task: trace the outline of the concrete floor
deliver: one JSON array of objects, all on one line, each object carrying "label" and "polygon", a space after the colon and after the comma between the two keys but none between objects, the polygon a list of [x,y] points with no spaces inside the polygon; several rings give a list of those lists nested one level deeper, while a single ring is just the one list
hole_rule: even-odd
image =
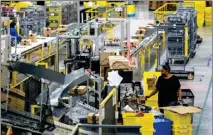
[{"label": "concrete floor", "polygon": [[[197,106],[203,108],[203,113],[195,114],[194,117],[193,128],[194,132],[193,135],[212,135],[212,84],[210,84],[210,78],[211,80],[212,74],[212,67],[207,66],[209,58],[212,54],[212,31],[211,27],[200,27],[198,31],[199,35],[203,36],[203,41],[198,48],[196,55],[194,59],[190,60],[189,65],[195,67],[195,78],[193,81],[181,80],[182,89],[191,89],[193,92],[195,96],[195,106]],[[132,18],[131,21],[131,36],[137,30],[138,26],[138,24],[140,25],[144,23],[145,22],[153,22],[154,17],[153,16],[153,12],[148,11],[148,3],[146,0],[145,2],[141,2],[137,4],[136,9],[136,17]],[[141,66],[139,66],[139,68],[134,70],[134,79],[137,80],[141,79]],[[199,120],[201,117],[201,121],[199,131],[197,130],[199,126],[198,127]],[[206,106],[204,106],[204,102],[206,98],[206,101],[207,99]],[[208,86],[210,85],[210,89],[208,94]]]}]

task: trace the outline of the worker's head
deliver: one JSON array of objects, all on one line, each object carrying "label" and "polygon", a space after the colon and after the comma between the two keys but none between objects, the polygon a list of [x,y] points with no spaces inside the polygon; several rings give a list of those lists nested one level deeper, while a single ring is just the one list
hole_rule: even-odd
[{"label": "worker's head", "polygon": [[16,24],[15,22],[11,22],[10,24],[10,28],[15,28]]},{"label": "worker's head", "polygon": [[170,67],[168,61],[167,64],[166,62],[164,66],[163,64],[161,71],[161,75],[165,77],[168,76],[169,72],[170,74]]}]

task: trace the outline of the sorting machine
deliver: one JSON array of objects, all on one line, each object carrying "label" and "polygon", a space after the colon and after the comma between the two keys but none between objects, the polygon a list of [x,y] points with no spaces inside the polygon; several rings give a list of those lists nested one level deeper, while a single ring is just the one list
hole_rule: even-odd
[{"label": "sorting machine", "polygon": [[[166,33],[166,47],[167,45],[166,52],[166,57],[165,62],[169,62],[171,66],[171,72],[175,74],[180,77],[188,77],[188,79],[193,79],[194,77],[194,68],[192,67],[187,66],[188,61],[195,56],[196,53],[197,43],[200,42],[200,38],[197,34],[197,14],[194,8],[190,7],[179,7],[179,8],[176,13],[177,14],[170,14],[168,15],[165,23],[159,25],[158,29],[163,29]],[[199,41],[198,40],[199,37]]]}]

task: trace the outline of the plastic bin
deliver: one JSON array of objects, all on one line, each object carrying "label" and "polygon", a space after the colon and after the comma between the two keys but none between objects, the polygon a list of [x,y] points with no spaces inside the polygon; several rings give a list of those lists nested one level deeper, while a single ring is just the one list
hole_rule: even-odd
[{"label": "plastic bin", "polygon": [[184,131],[182,132],[187,131],[193,128],[192,125],[187,125],[183,126],[172,126],[172,129],[175,130]]},{"label": "plastic bin", "polygon": [[[189,106],[194,106],[194,101],[195,97],[193,93],[190,89],[182,89],[182,99],[185,105],[186,104]],[[191,116],[191,124],[193,121],[193,113]]]},{"label": "plastic bin", "polygon": [[192,114],[184,114],[184,115],[176,113],[166,110],[164,110],[164,114],[165,118],[166,118],[172,121],[173,122],[173,126],[178,127],[187,126],[191,125],[191,122]]},{"label": "plastic bin", "polygon": [[174,130],[172,130],[172,134],[173,133],[172,135],[191,135],[193,134],[193,130],[191,129],[188,130],[188,131]]},{"label": "plastic bin", "polygon": [[154,127],[155,131],[154,135],[172,135],[172,121],[165,118],[156,118],[154,121]]},{"label": "plastic bin", "polygon": [[140,129],[141,134],[144,135],[154,135],[154,129],[147,129],[143,130],[145,129]]},{"label": "plastic bin", "polygon": [[186,104],[190,106],[194,106],[194,97],[195,99],[193,92],[189,89],[182,89],[182,99],[184,102]]},{"label": "plastic bin", "polygon": [[132,125],[136,126],[137,125],[142,126],[142,129],[154,129],[154,114],[150,113],[144,113],[144,114],[143,118],[142,116],[138,117],[140,116],[136,116],[136,113],[128,112],[126,112],[122,114],[123,121],[123,125]]}]

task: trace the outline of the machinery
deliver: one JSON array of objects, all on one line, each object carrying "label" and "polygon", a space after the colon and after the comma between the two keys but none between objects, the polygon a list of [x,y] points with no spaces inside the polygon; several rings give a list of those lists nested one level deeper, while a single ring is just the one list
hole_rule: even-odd
[{"label": "machinery", "polygon": [[188,79],[193,79],[194,77],[194,68],[192,67],[187,66],[188,61],[195,56],[196,52],[197,44],[197,38],[199,37],[197,34],[197,21],[196,12],[194,8],[190,7],[179,7],[176,14],[170,14],[168,15],[165,23],[163,24],[159,24],[158,29],[159,30],[164,30],[166,34],[166,57],[163,61],[159,60],[158,64],[162,64],[168,61],[171,67],[171,72],[182,78],[183,77],[188,77]]},{"label": "machinery", "polygon": [[37,6],[38,5],[34,6],[30,6],[26,8],[21,8],[19,13],[20,21],[20,34],[25,36],[29,34],[30,30],[33,33],[37,33],[38,35],[42,35],[43,33],[43,29],[45,26],[45,14],[46,16],[45,8],[41,6]]},{"label": "machinery", "polygon": [[63,1],[65,2],[54,1],[52,1],[46,4],[47,8],[46,7],[47,17],[47,21],[48,27],[52,28],[53,29],[57,28],[58,26],[62,24],[65,25],[72,23],[77,22],[77,3],[75,2]]}]

